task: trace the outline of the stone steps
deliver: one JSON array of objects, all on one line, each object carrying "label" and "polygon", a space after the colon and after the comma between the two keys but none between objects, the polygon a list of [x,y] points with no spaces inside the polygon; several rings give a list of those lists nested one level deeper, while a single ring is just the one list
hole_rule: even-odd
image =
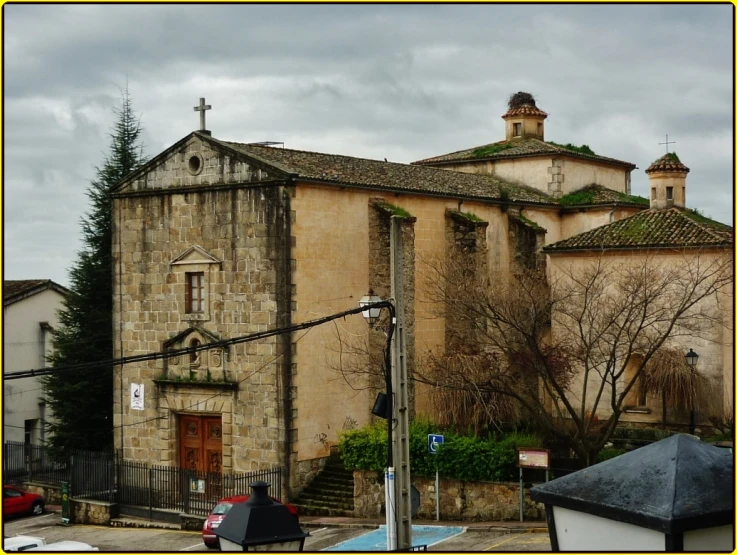
[{"label": "stone steps", "polygon": [[332,516],[353,517],[354,503],[353,499],[354,491],[353,473],[344,468],[340,459],[336,457],[331,457],[325,467],[292,503],[297,509],[300,515],[311,516]]},{"label": "stone steps", "polygon": [[322,516],[345,517],[354,517],[354,510],[333,508],[314,505],[304,505],[292,503],[297,508],[299,515],[310,516]]}]

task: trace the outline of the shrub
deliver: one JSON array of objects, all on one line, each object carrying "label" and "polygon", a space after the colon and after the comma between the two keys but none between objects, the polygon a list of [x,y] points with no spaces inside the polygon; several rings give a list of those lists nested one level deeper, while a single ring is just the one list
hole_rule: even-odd
[{"label": "shrub", "polygon": [[624,449],[611,447],[603,448],[599,453],[597,457],[597,462],[602,462],[614,458],[623,454],[628,451]]},{"label": "shrub", "polygon": [[[471,481],[502,481],[513,480],[517,477],[516,458],[516,448],[521,447],[539,447],[543,444],[540,438],[531,434],[509,433],[499,440],[491,439],[483,439],[470,435],[461,435],[451,430],[439,431],[437,427],[429,422],[417,420],[410,425],[410,457],[412,474],[431,477],[438,470],[443,477]],[[387,436],[385,423],[381,422],[375,425],[343,433],[340,442],[340,453],[346,468],[353,470],[365,470],[382,471],[385,467],[387,459]],[[445,442],[436,455],[428,454],[427,436],[432,433],[443,433]]]}]

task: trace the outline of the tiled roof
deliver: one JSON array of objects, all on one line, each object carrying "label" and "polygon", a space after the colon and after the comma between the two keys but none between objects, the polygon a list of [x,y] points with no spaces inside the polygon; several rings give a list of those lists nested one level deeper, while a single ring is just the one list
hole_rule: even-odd
[{"label": "tiled roof", "polygon": [[673,153],[669,153],[655,160],[645,171],[646,173],[663,172],[672,172],[687,173],[691,170],[680,161],[678,157]]},{"label": "tiled roof", "polygon": [[626,194],[622,192],[612,190],[597,184],[592,184],[567,194],[558,199],[561,207],[576,207],[594,205],[609,205],[614,204],[623,205],[621,204],[630,205],[646,208],[650,206],[650,202],[647,198],[639,196]]},{"label": "tiled roof", "polygon": [[497,142],[413,162],[415,165],[436,164],[450,162],[476,160],[498,160],[523,157],[550,155],[559,155],[563,154],[572,157],[618,165],[634,169],[635,164],[603,156],[580,153],[569,149],[534,138],[522,138]]},{"label": "tiled roof", "polygon": [[575,250],[626,249],[635,248],[705,247],[731,247],[733,243],[733,228],[702,216],[694,211],[674,207],[661,210],[649,209],[629,217],[548,245],[542,249],[545,253]]},{"label": "tiled roof", "polygon": [[503,118],[526,115],[536,116],[540,116],[546,118],[548,114],[534,106],[527,104],[525,104],[517,108],[511,108],[501,117]]},{"label": "tiled roof", "polygon": [[215,140],[222,144],[274,166],[303,179],[317,180],[323,182],[420,193],[469,197],[493,200],[508,200],[514,202],[549,204],[558,204],[552,197],[531,187],[506,183],[491,176],[474,174],[345,156]]},{"label": "tiled roof", "polygon": [[68,292],[67,289],[49,279],[44,279],[40,280],[3,280],[3,297],[4,305],[32,292],[39,292],[48,288],[53,288],[62,293]]}]

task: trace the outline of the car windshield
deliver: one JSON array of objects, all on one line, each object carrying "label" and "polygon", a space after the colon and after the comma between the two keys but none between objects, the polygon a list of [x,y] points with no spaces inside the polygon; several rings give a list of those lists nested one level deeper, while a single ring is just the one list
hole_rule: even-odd
[{"label": "car windshield", "polygon": [[229,511],[233,504],[229,503],[220,503],[216,505],[211,514],[220,515],[225,515]]}]

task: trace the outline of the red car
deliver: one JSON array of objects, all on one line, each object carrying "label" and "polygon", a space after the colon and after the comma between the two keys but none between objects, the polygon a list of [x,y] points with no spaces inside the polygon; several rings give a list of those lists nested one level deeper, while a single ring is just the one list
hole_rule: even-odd
[{"label": "red car", "polygon": [[[202,534],[203,541],[207,547],[213,548],[217,547],[217,537],[214,531],[220,524],[232,506],[236,503],[246,502],[249,499],[250,495],[239,495],[221,499],[214,508],[203,525]],[[287,503],[285,505],[291,514],[298,519],[298,513],[296,508],[292,505]],[[277,501],[277,499],[271,498]]]},{"label": "red car", "polygon": [[44,512],[45,500],[41,495],[24,491],[20,488],[9,485],[3,485],[3,516],[23,514],[41,515]]}]

